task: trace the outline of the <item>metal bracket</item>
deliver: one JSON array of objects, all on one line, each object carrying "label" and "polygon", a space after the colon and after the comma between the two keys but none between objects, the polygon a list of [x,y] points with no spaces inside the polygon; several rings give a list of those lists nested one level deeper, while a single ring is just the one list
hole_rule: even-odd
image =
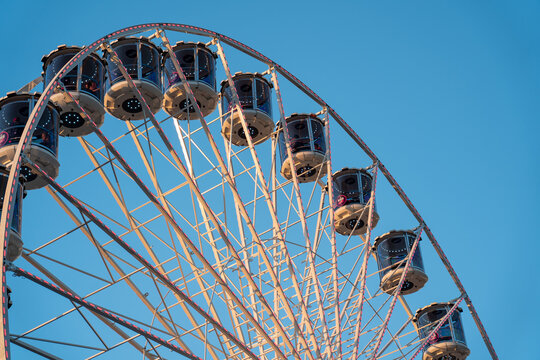
[{"label": "metal bracket", "polygon": [[30,92],[32,90],[43,81],[43,76],[40,76],[37,78],[25,85],[16,92],[17,94]]}]

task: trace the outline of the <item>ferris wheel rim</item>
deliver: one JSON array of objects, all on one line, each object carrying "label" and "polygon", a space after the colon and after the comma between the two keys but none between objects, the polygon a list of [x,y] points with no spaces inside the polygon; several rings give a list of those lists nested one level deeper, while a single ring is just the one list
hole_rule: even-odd
[{"label": "ferris wheel rim", "polygon": [[[7,313],[6,280],[5,272],[6,268],[5,254],[9,225],[9,220],[12,214],[15,200],[14,192],[22,163],[24,150],[31,140],[34,131],[37,125],[37,121],[40,117],[53,93],[53,89],[57,86],[60,78],[97,50],[104,43],[127,35],[131,35],[155,29],[167,30],[186,33],[214,38],[266,64],[284,77],[318,104],[327,109],[328,113],[341,126],[372,160],[382,172],[417,220],[423,226],[428,237],[461,293],[468,307],[492,357],[496,360],[497,356],[481,321],[464,287],[431,231],[417,210],[394,178],[369,147],[343,119],[339,114],[311,89],[277,63],[248,46],[234,39],[219,33],[199,27],[184,24],[166,23],[149,23],[128,27],[113,32],[86,46],[64,66],[48,84],[37,101],[26,125],[21,138],[24,140],[18,143],[14,159],[15,166],[11,165],[6,192],[10,196],[4,196],[3,208],[9,210],[2,212],[0,225],[4,230],[0,242],[4,247],[2,288],[3,292],[2,299],[3,313]],[[5,328],[8,324],[2,314],[2,322],[4,329],[4,343],[0,347],[5,349],[6,359],[8,355],[9,342]]]}]

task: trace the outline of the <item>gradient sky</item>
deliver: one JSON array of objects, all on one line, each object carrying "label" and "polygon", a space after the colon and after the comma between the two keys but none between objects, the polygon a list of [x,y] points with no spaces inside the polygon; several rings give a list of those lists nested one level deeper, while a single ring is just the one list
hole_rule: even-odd
[{"label": "gradient sky", "polygon": [[[147,22],[171,22],[195,25],[222,33],[247,44],[279,63],[313,89],[343,117],[371,147],[405,190],[438,239],[461,279],[480,315],[501,359],[535,358],[539,352],[528,341],[538,334],[538,291],[540,238],[534,230],[539,222],[539,201],[540,149],[538,138],[540,131],[540,1],[349,1],[276,1],[263,3],[255,1],[177,1],[143,1],[75,2],[51,1],[3,2],[0,12],[0,32],[4,34],[0,62],[0,94],[16,90],[41,74],[41,57],[60,44],[85,45],[119,28]],[[470,359],[487,359],[488,355],[469,320],[466,330],[472,352]]]}]

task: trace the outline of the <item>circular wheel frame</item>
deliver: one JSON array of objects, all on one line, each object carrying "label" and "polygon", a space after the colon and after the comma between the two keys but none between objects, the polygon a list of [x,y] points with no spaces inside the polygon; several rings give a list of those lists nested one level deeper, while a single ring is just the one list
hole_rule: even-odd
[{"label": "circular wheel frame", "polygon": [[[182,24],[154,23],[129,27],[112,33],[83,48],[46,87],[31,115],[16,151],[2,209],[13,209],[15,189],[25,149],[43,111],[62,77],[89,55],[117,38],[144,33],[161,40],[167,49],[169,42],[166,34],[181,33],[208,38],[218,54],[225,75],[232,80],[223,45],[254,58],[272,78],[280,119],[286,118],[278,80],[287,82],[305,94],[320,110],[319,115],[325,119],[328,154],[325,171],[313,183],[300,183],[295,175],[289,180],[280,177],[275,133],[271,141],[255,146],[249,137],[247,147],[232,147],[219,132],[225,113],[207,122],[204,117],[180,123],[175,119],[158,120],[153,116],[137,122],[125,121],[129,130],[111,140],[104,132],[109,121],[115,129],[125,122],[108,116],[101,130],[96,127],[92,139],[78,139],[93,164],[91,171],[78,177],[96,177],[86,184],[88,190],[100,176],[125,219],[107,217],[108,208],[96,209],[71,192],[77,179],[62,186],[49,177],[47,190],[75,224],[75,230],[67,230],[61,237],[76,232],[92,243],[103,262],[93,264],[94,273],[83,275],[105,284],[102,290],[91,282],[64,281],[32,255],[49,245],[45,238],[37,248],[25,248],[24,259],[51,282],[44,280],[12,263],[3,262],[1,322],[4,339],[0,346],[0,352],[10,359],[10,342],[42,355],[47,354],[45,350],[27,344],[28,335],[10,335],[6,270],[30,280],[54,294],[67,299],[103,345],[98,347],[71,346],[77,355],[84,358],[106,354],[143,354],[143,359],[174,358],[170,351],[192,359],[257,358],[336,359],[379,358],[394,352],[415,357],[428,342],[417,338],[410,308],[399,292],[389,295],[378,289],[379,279],[370,248],[372,237],[370,226],[364,236],[345,236],[336,234],[333,227],[332,180],[333,165],[330,154],[330,128],[355,145],[367,162],[350,166],[368,166],[374,177],[372,199],[375,195],[377,174],[383,175],[416,221],[410,226],[426,236],[457,287],[457,303],[464,300],[493,358],[497,358],[484,328],[463,286],[433,234],[407,196],[383,164],[349,125],[322,99],[298,79],[272,60],[236,40],[206,29]],[[2,236],[0,243],[6,245],[12,211],[4,211],[1,216]],[[82,246],[80,251],[61,265],[77,267],[87,254]],[[131,201],[130,193],[136,191],[143,203]],[[109,271],[110,279],[103,279],[98,268]],[[162,241],[160,230],[170,234],[170,241]],[[376,210],[384,220],[384,203]],[[159,219],[159,226],[152,228],[150,219]],[[85,272],[82,265],[74,270],[79,274]],[[123,137],[133,141],[127,149]],[[134,307],[135,315],[127,316],[130,307]],[[188,216],[183,206],[192,207]],[[351,148],[344,161],[350,161]],[[173,254],[167,261],[161,256]],[[170,169],[159,173],[157,168]],[[371,214],[367,224],[374,222]]]}]

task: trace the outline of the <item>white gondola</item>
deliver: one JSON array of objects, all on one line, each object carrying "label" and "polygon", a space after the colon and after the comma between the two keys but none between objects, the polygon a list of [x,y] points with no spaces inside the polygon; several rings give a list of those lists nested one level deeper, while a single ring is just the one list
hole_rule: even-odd
[{"label": "white gondola", "polygon": [[[272,119],[271,94],[272,85],[261,74],[255,73],[236,73],[233,77],[233,81],[236,89],[250,135],[254,144],[258,144],[263,142],[269,138],[274,128],[274,123]],[[239,146],[247,146],[248,143],[241,120],[240,113],[236,110],[232,92],[228,81],[224,80],[221,84],[222,105],[222,112],[227,115],[223,118],[222,135],[233,144]]]},{"label": "white gondola", "polygon": [[[290,146],[298,181],[302,183],[314,181],[324,176],[327,172],[326,161],[326,145],[324,131],[324,122],[318,118],[313,114],[297,114],[295,113],[285,119]],[[282,176],[289,180],[292,179],[292,163],[288,156],[285,140],[285,132],[283,131],[281,123],[278,123],[278,138],[282,163],[281,168],[281,172]]]},{"label": "white gondola", "polygon": [[[462,323],[460,315],[461,309],[459,308],[454,311],[450,317],[432,337],[428,340],[428,344],[424,349],[423,360],[439,360],[443,359],[456,360],[465,360],[470,353],[469,347],[467,347]],[[418,330],[419,336],[422,341],[435,329],[439,322],[450,310],[454,305],[453,301],[444,303],[433,303],[417,311],[413,319]]]},{"label": "white gondola", "polygon": [[[13,92],[0,100],[0,164],[8,168],[12,164],[18,144],[30,114],[41,94],[17,94]],[[34,132],[31,143],[25,148],[25,153],[30,160],[35,163],[49,176],[54,179],[58,176],[60,165],[58,161],[58,127],[59,117],[58,108],[50,101],[45,108]],[[23,163],[21,173],[25,179],[25,188],[29,190],[44,187],[47,183],[42,177],[32,171]]]},{"label": "white gondola", "polygon": [[[7,239],[6,260],[13,262],[22,254],[23,246],[23,242],[21,237],[22,213],[22,206],[24,194],[24,186],[23,177],[21,176],[18,182],[17,188],[14,192],[15,199],[12,217],[11,216],[10,226]],[[9,176],[9,171],[1,166],[0,168],[0,212],[2,211],[4,196],[7,187]]]},{"label": "white gondola", "polygon": [[[153,115],[160,110],[163,99],[161,69],[161,49],[145,37],[139,38],[121,38],[111,44],[111,48],[117,55],[150,109]],[[104,57],[107,61],[109,75],[108,87],[104,101],[107,112],[121,120],[142,120],[151,114],[146,114],[145,108],[138,99],[135,90],[131,88],[129,83],[121,72],[119,65],[112,60],[112,55],[107,52]]]},{"label": "white gondola", "polygon": [[[218,98],[218,94],[216,90],[216,71],[215,62],[216,56],[204,43],[179,42],[173,47],[173,51],[181,67],[200,108],[202,113],[205,117],[210,114],[216,109]],[[165,112],[174,117],[182,120],[193,119],[199,119],[192,104],[188,98],[180,77],[168,52],[164,52],[163,60],[164,80],[165,91],[163,103],[163,108]]]},{"label": "white gondola", "polygon": [[[413,231],[407,230],[393,230],[374,239],[373,251],[376,252],[380,278],[381,279],[380,286],[383,291],[389,294],[393,294],[403,274],[407,259],[417,235]],[[425,272],[419,244],[412,259],[400,293],[404,295],[413,293],[421,289],[427,281],[428,277]]]},{"label": "white gondola", "polygon": [[[51,97],[51,101],[60,109],[59,136],[83,136],[93,132],[93,127],[83,115],[81,107],[99,128],[103,123],[105,112],[103,105],[105,86],[106,70],[105,63],[98,54],[93,53],[84,59],[81,64],[59,79],[63,88],[54,89],[55,93]],[[44,86],[46,87],[66,63],[70,61],[82,48],[73,46],[69,47],[63,45],[42,58],[43,68]],[[79,102],[78,106],[73,99]]]},{"label": "white gondola", "polygon": [[[353,169],[345,168],[333,174],[334,218],[334,225],[337,232],[343,235],[359,235],[367,233],[367,229],[369,214],[369,208],[368,204],[371,196],[372,182],[372,176],[366,169]],[[373,206],[372,229],[377,225],[379,218],[376,210],[376,206]]]}]

